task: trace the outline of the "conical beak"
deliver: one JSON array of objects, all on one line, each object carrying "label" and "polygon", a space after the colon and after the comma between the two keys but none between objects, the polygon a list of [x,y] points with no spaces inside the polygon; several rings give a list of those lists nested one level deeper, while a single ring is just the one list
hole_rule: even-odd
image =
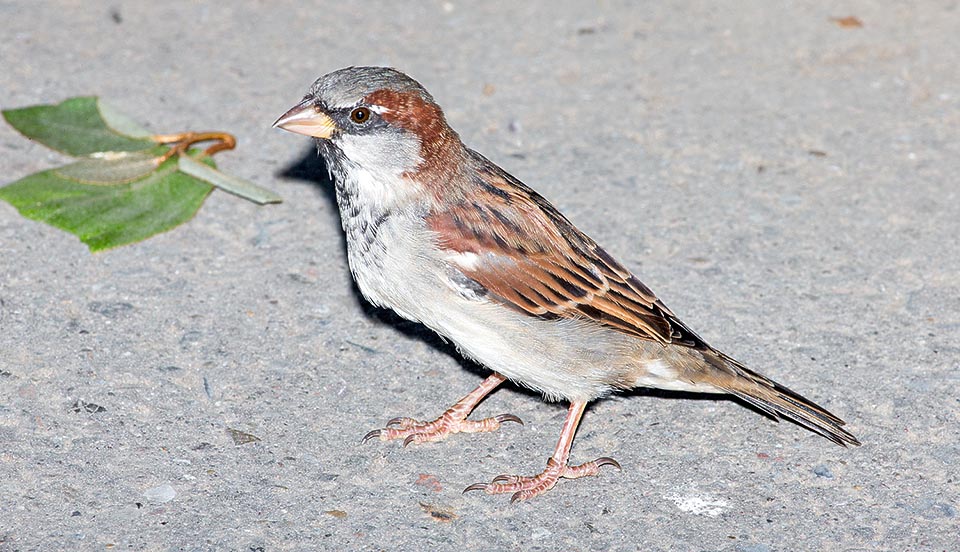
[{"label": "conical beak", "polygon": [[315,106],[313,99],[308,97],[282,115],[272,126],[292,132],[323,139],[329,139],[338,128],[330,117]]}]

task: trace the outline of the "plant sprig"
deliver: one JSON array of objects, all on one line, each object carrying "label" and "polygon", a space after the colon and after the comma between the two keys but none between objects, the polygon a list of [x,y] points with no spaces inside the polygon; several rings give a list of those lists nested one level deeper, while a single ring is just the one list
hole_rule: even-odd
[{"label": "plant sprig", "polygon": [[[193,217],[211,191],[216,187],[259,204],[277,203],[282,199],[273,192],[218,170],[212,158],[214,154],[236,147],[235,137],[225,132],[187,132],[171,134],[152,134],[131,118],[95,97],[77,97],[52,105],[41,105],[3,111],[3,118],[24,136],[77,159],[68,165],[32,174],[0,188],[0,198],[12,205],[25,217],[44,222],[74,234],[94,252],[136,242],[178,226]],[[193,146],[204,142],[215,142],[202,150]]]}]

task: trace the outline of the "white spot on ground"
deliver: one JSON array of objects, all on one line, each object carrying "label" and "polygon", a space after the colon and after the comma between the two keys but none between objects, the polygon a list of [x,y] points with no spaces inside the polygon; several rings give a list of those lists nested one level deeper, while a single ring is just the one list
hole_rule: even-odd
[{"label": "white spot on ground", "polygon": [[552,534],[549,530],[543,527],[539,527],[530,535],[532,540],[536,541],[540,541],[548,539]]},{"label": "white spot on ground", "polygon": [[727,500],[706,495],[687,494],[685,495],[665,495],[664,498],[673,501],[678,508],[682,511],[698,515],[704,515],[712,517],[717,517],[726,511],[729,507],[729,503]]},{"label": "white spot on ground", "polygon": [[168,502],[172,500],[176,496],[176,492],[172,486],[168,484],[158,486],[148,489],[143,494],[144,498],[151,503],[160,504]]}]

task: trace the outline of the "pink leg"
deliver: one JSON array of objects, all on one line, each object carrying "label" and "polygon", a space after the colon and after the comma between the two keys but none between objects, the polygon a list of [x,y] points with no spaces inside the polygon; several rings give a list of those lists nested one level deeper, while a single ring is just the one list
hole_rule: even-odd
[{"label": "pink leg", "polygon": [[501,475],[494,478],[490,484],[479,483],[468,486],[464,491],[481,490],[488,494],[514,493],[510,501],[527,500],[552,489],[560,478],[576,478],[597,475],[601,466],[610,465],[621,468],[618,462],[608,457],[602,457],[590,462],[575,466],[568,466],[569,455],[575,433],[587,402],[578,401],[571,404],[553,455],[547,462],[547,466],[543,472],[534,476]]},{"label": "pink leg", "polygon": [[433,441],[439,441],[454,433],[467,433],[488,432],[498,430],[502,422],[511,421],[523,424],[519,418],[511,414],[504,414],[476,421],[466,420],[467,416],[473,411],[479,402],[505,380],[505,377],[497,373],[493,373],[474,390],[460,400],[435,420],[428,422],[423,422],[412,418],[402,417],[391,419],[386,428],[373,430],[364,436],[363,443],[375,437],[383,441],[404,438],[403,445]]}]

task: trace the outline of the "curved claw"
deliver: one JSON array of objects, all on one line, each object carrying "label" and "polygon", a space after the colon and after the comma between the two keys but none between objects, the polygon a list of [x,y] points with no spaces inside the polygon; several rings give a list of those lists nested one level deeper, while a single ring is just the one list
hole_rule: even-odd
[{"label": "curved claw", "polygon": [[405,438],[402,444],[403,447],[405,448],[410,444],[416,441],[418,436],[418,434],[411,434]]},{"label": "curved claw", "polygon": [[511,504],[513,504],[519,501],[523,500],[523,491],[516,491],[511,497],[511,501],[510,499]]},{"label": "curved claw", "polygon": [[524,425],[523,421],[518,417],[512,414],[504,413],[494,417],[497,421],[501,423],[509,421],[511,422],[515,422],[521,425]]},{"label": "curved claw", "polygon": [[377,438],[381,435],[381,431],[380,429],[376,429],[369,432],[361,439],[361,443],[365,443],[371,439],[375,438],[376,436]]},{"label": "curved claw", "polygon": [[385,425],[388,427],[396,425],[397,426],[404,426],[414,421],[410,418],[406,417],[395,417],[388,421]]},{"label": "curved claw", "polygon": [[622,468],[619,462],[612,458],[608,457],[601,457],[594,460],[598,468],[607,465],[615,467],[622,472]]},{"label": "curved claw", "polygon": [[482,490],[486,490],[489,484],[483,483],[474,483],[467,487],[462,491],[462,495],[470,491]]},{"label": "curved claw", "polygon": [[519,476],[506,474],[502,474],[493,478],[491,482],[495,484],[500,483],[513,483],[519,481]]}]

